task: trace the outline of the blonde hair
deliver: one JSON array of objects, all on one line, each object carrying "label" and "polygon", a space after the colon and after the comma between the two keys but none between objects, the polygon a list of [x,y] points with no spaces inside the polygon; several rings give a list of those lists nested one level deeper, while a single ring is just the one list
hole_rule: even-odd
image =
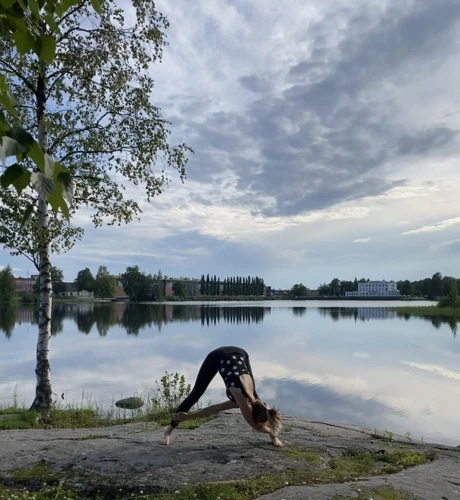
[{"label": "blonde hair", "polygon": [[257,400],[252,406],[252,410],[253,418],[256,424],[262,424],[267,423],[270,431],[270,435],[277,436],[282,428],[281,414],[277,408],[268,408],[267,404]]}]

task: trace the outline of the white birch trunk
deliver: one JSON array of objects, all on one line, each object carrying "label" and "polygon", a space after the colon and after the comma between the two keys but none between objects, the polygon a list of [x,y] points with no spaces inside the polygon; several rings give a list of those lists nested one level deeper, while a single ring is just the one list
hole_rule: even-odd
[{"label": "white birch trunk", "polygon": [[[52,286],[51,278],[50,245],[48,230],[49,217],[48,210],[48,203],[39,196],[38,205],[38,220],[40,229],[39,270],[40,296],[39,321],[39,329],[36,354],[36,396],[30,408],[45,414],[50,410],[52,402],[52,395],[49,357],[51,330]],[[46,100],[44,76],[39,76],[37,88],[37,110],[38,132],[38,143],[46,153],[47,147],[47,131],[42,119],[44,119]]]}]

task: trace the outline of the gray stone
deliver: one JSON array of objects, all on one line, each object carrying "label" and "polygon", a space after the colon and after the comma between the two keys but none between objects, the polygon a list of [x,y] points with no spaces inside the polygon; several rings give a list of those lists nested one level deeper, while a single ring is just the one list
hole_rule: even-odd
[{"label": "gray stone", "polygon": [[[164,431],[153,423],[126,424],[103,429],[104,438],[90,439],[91,435],[101,434],[101,429],[30,430],[0,431],[0,476],[7,480],[12,470],[31,468],[41,460],[48,461],[52,471],[61,472],[65,476],[70,467],[71,473],[64,481],[66,485],[88,491],[95,489],[120,488],[127,492],[143,490],[150,493],[180,490],[187,484],[217,481],[229,481],[306,467],[306,463],[273,446],[267,436],[251,430],[238,413],[232,411],[224,413],[195,430],[178,429],[173,433],[171,446],[164,447],[160,443]],[[280,438],[286,445],[314,451],[326,460],[346,453],[368,451],[376,453],[383,449],[389,451],[399,449],[438,453],[438,458],[428,463],[397,474],[361,479],[352,483],[311,486],[289,486],[259,498],[263,500],[331,499],[336,494],[353,497],[353,488],[373,488],[387,485],[412,493],[417,499],[438,500],[444,497],[450,500],[460,499],[460,450],[452,447],[416,442],[394,435],[391,443],[374,437],[371,432],[351,426],[312,421],[284,416],[285,427],[290,431],[281,433]]]}]

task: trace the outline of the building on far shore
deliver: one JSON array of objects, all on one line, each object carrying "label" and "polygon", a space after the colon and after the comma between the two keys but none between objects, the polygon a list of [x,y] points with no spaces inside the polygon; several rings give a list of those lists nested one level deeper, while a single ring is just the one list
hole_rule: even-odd
[{"label": "building on far shore", "polygon": [[362,283],[358,283],[358,291],[353,291],[345,292],[345,297],[400,297],[400,292],[397,288],[396,282],[383,280],[384,281],[369,281]]},{"label": "building on far shore", "polygon": [[36,279],[35,275],[31,277],[25,278],[19,277],[15,277],[16,293],[19,295],[24,294],[28,294],[33,293],[33,289]]},{"label": "building on far shore", "polygon": [[95,293],[84,290],[78,290],[76,284],[67,282],[62,284],[64,289],[62,292],[52,293],[58,297],[69,298],[93,298]]},{"label": "building on far shore", "polygon": [[[181,282],[184,286],[186,291],[184,295],[191,297],[201,296],[200,288],[201,288],[201,279],[163,279],[163,293],[165,297],[170,297],[174,295],[173,288],[173,284],[176,282]],[[223,286],[221,283],[220,288],[222,291]]]}]

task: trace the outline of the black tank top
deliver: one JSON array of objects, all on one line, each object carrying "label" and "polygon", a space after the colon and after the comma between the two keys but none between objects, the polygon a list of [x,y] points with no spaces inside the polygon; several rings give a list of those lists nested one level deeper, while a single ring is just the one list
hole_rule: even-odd
[{"label": "black tank top", "polygon": [[246,375],[250,373],[246,364],[245,359],[241,352],[230,352],[228,353],[223,353],[219,365],[219,372],[223,380],[227,390],[226,391],[227,396],[230,400],[235,401],[233,396],[229,390],[232,386],[233,387],[241,391],[245,397],[249,397],[242,384],[240,379],[240,375]]}]

